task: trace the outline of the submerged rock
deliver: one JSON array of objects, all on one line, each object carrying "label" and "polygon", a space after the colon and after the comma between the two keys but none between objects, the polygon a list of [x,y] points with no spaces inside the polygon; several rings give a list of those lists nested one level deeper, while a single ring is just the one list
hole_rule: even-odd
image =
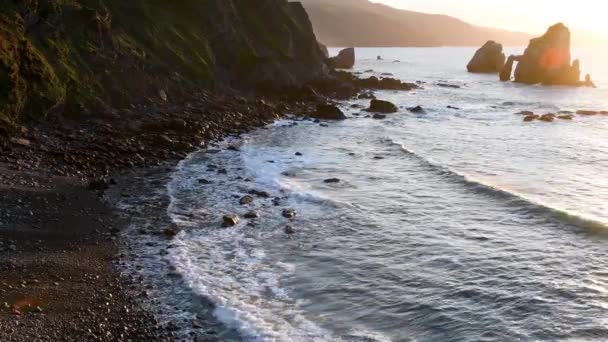
[{"label": "submerged rock", "polygon": [[368,110],[369,112],[382,113],[394,113],[398,111],[398,108],[392,103],[387,101],[374,99],[370,102],[370,106]]},{"label": "submerged rock", "polygon": [[255,219],[260,217],[260,214],[256,211],[249,211],[251,212],[247,212],[244,216],[244,218],[249,219]]},{"label": "submerged rock", "polygon": [[324,183],[329,183],[327,184],[332,183],[340,183],[340,179],[336,178],[329,178],[331,179],[326,179],[325,178]]},{"label": "submerged rock", "polygon": [[420,106],[415,106],[417,107],[412,107],[408,108],[408,112],[409,111],[413,113],[426,113],[424,109]]},{"label": "submerged rock", "polygon": [[288,225],[289,226],[286,226],[284,230],[286,234],[290,235],[295,233],[296,232],[294,228],[293,227]]},{"label": "submerged rock", "polygon": [[375,113],[372,117],[373,119],[380,120],[386,119],[387,116],[384,114]]},{"label": "submerged rock", "polygon": [[263,198],[270,198],[271,196],[269,192],[263,191],[253,189],[249,191],[249,194],[257,196]]},{"label": "submerged rock", "polygon": [[436,85],[440,87],[448,88],[459,89],[462,87],[458,85],[456,85],[445,83],[437,83]]},{"label": "submerged rock", "polygon": [[550,113],[546,114],[545,114],[541,116],[540,116],[539,120],[545,122],[553,122],[555,120],[556,114]]},{"label": "submerged rock", "polygon": [[179,227],[177,225],[173,224],[171,226],[165,229],[164,229],[162,233],[169,238],[172,238],[176,236],[180,231]]},{"label": "submerged rock", "polygon": [[472,73],[496,73],[502,71],[505,61],[505,55],[503,52],[503,45],[493,41],[487,41],[481,48],[477,50],[475,54],[467,66],[467,70]]},{"label": "submerged rock", "polygon": [[245,195],[247,196],[243,196],[239,201],[240,204],[242,205],[246,205],[251,203],[255,200],[254,199],[251,195]]},{"label": "submerged rock", "polygon": [[327,59],[327,64],[333,68],[342,69],[350,69],[354,67],[355,61],[355,48],[347,48],[342,50],[341,50],[337,56]]},{"label": "submerged rock", "polygon": [[530,122],[535,120],[539,118],[541,116],[537,115],[531,114],[533,115],[529,115],[527,116],[522,120],[525,122]]},{"label": "submerged rock", "polygon": [[559,119],[564,120],[568,120],[570,121],[574,119],[574,116],[570,114],[566,114],[564,115],[560,115],[556,117]]},{"label": "submerged rock", "polygon": [[375,95],[373,93],[369,92],[367,92],[360,94],[358,97],[358,99],[376,99]]},{"label": "submerged rock", "polygon": [[345,114],[338,107],[334,105],[330,105],[326,104],[327,105],[318,105],[316,110],[312,117],[317,119],[328,120],[342,120],[346,119]]},{"label": "submerged rock", "polygon": [[578,115],[583,115],[587,116],[598,115],[599,113],[598,111],[588,110],[579,110],[575,113]]}]

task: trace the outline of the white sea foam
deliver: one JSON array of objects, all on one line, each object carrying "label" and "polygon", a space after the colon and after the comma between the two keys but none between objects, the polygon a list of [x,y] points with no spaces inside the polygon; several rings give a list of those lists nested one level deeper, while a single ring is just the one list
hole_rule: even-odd
[{"label": "white sea foam", "polygon": [[[179,197],[196,190],[197,177],[205,176],[203,164],[198,164],[192,169],[192,156],[179,164],[171,182],[166,186],[171,202],[167,210],[169,216],[179,225],[194,227],[198,225],[200,229],[194,229],[179,235],[173,241],[174,248],[170,249],[170,259],[175,268],[183,277],[185,284],[196,293],[207,298],[215,305],[214,316],[230,328],[237,330],[244,340],[253,341],[323,341],[332,340],[330,334],[306,319],[299,310],[296,302],[289,297],[289,291],[281,286],[281,278],[296,271],[295,266],[289,263],[268,261],[260,236],[249,232],[244,224],[230,229],[221,229],[216,226],[207,227],[208,221],[192,222],[192,218],[183,215],[188,209]],[[283,184],[277,179],[285,166],[279,163],[273,164],[262,161],[257,163],[260,177],[255,179],[258,184],[275,185],[277,191],[291,191],[294,187]],[[214,207],[230,208],[232,197],[222,198],[221,195],[230,192],[235,183],[226,182],[222,187],[216,185],[212,190],[217,194],[210,194],[214,201],[222,201],[227,203],[214,203]],[[216,157],[221,158],[227,168],[237,167],[241,159],[219,153]]]}]

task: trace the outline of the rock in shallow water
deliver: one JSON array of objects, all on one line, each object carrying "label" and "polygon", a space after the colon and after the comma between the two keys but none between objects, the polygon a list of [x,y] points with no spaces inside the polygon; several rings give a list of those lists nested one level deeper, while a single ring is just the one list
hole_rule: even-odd
[{"label": "rock in shallow water", "polygon": [[294,228],[293,227],[288,225],[288,226],[284,227],[286,228],[284,229],[286,234],[290,235],[295,233],[296,232]]},{"label": "rock in shallow water", "polygon": [[234,214],[228,214],[230,215],[225,215],[223,218],[223,224],[222,226],[226,228],[228,227],[232,227],[238,225],[240,222],[240,220],[238,216]]},{"label": "rock in shallow water", "polygon": [[526,122],[530,122],[535,120],[539,118],[541,116],[537,115],[531,114],[533,115],[527,115],[524,119],[523,121]]},{"label": "rock in shallow water", "polygon": [[382,113],[395,113],[399,110],[398,109],[393,103],[387,101],[374,99],[370,102],[370,106],[368,110],[369,112]]},{"label": "rock in shallow water", "polygon": [[325,179],[324,182],[325,183],[331,184],[340,183],[340,179],[336,178],[331,178],[329,179]]},{"label": "rock in shallow water", "polygon": [[282,211],[282,215],[283,217],[291,219],[291,218],[295,218],[297,214],[297,212],[295,209],[291,209],[285,209]]},{"label": "rock in shallow water", "polygon": [[253,197],[249,195],[244,195],[239,201],[240,204],[242,205],[246,205],[251,203],[255,200],[254,199]]},{"label": "rock in shallow water", "polygon": [[259,212],[255,211],[249,211],[251,212],[247,212],[244,216],[244,218],[249,219],[255,219],[260,217],[260,216]]},{"label": "rock in shallow water", "polygon": [[316,110],[312,117],[323,120],[345,120],[346,118],[345,114],[337,106],[333,105],[319,105]]},{"label": "rock in shallow water", "polygon": [[412,107],[408,108],[408,112],[409,111],[413,113],[420,113],[418,114],[426,113],[424,109],[420,106],[415,106],[417,107]]},{"label": "rock in shallow water", "polygon": [[545,114],[541,116],[540,116],[539,120],[545,122],[553,122],[555,119],[556,115],[552,113],[547,113],[549,114]]}]

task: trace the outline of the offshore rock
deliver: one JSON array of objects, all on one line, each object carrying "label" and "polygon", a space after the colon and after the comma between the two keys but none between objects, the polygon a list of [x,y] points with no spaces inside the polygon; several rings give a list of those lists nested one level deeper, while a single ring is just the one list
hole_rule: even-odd
[{"label": "offshore rock", "polygon": [[398,111],[398,108],[392,103],[387,101],[381,100],[373,100],[370,102],[370,106],[368,110],[369,112],[382,113],[394,113]]},{"label": "offshore rock", "polygon": [[467,70],[472,73],[496,73],[502,71],[505,61],[505,55],[503,52],[503,46],[495,41],[487,41],[481,48],[477,50],[474,56],[468,64],[467,66]]},{"label": "offshore rock", "polygon": [[561,23],[551,26],[543,36],[531,40],[524,54],[520,59],[515,71],[515,82],[529,84],[558,85],[581,86],[593,86],[590,75],[584,82],[580,82],[580,64],[578,60],[571,63],[571,35],[569,30],[563,23]]},{"label": "offshore rock", "polygon": [[327,61],[329,65],[333,68],[342,69],[350,69],[354,67],[355,61],[355,48],[346,48],[339,52],[338,56],[330,58]]}]

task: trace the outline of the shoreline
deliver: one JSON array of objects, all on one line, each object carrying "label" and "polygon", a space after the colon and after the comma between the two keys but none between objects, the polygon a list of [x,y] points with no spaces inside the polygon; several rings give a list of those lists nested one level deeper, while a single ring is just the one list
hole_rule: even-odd
[{"label": "shoreline", "polygon": [[[0,341],[60,340],[73,341],[92,340],[113,341],[117,340],[160,341],[176,339],[175,332],[185,322],[174,322],[151,310],[149,303],[154,297],[141,277],[127,270],[125,260],[130,249],[124,236],[130,221],[129,213],[115,206],[121,198],[138,197],[137,192],[146,192],[148,188],[132,189],[132,180],[145,173],[169,174],[177,162],[188,154],[220,138],[259,127],[290,112],[306,114],[315,103],[311,101],[289,105],[288,101],[266,102],[260,98],[240,99],[236,104],[227,102],[233,99],[218,98],[210,105],[217,108],[214,114],[197,114],[192,103],[174,109],[183,114],[175,114],[168,108],[127,126],[111,126],[116,122],[83,123],[80,131],[71,126],[39,124],[12,138],[0,141],[0,271]],[[205,319],[195,319],[188,322],[202,340],[215,340],[213,327],[218,324]],[[163,239],[162,232],[168,224],[147,233]],[[158,125],[153,133],[145,133],[151,125]],[[199,106],[208,108],[209,103],[201,99]]]},{"label": "shoreline", "polygon": [[0,309],[0,341],[103,340],[132,340],[139,341],[152,340],[159,341],[171,339],[170,327],[161,324],[140,306],[127,289],[127,282],[116,267],[119,248],[119,232],[124,223],[111,206],[76,180],[69,178],[50,177],[35,173],[12,172],[3,168],[2,175],[11,175],[11,180],[20,185],[14,186],[3,184],[0,190],[3,211],[0,227],[1,254],[0,269],[0,293],[3,300]]}]

